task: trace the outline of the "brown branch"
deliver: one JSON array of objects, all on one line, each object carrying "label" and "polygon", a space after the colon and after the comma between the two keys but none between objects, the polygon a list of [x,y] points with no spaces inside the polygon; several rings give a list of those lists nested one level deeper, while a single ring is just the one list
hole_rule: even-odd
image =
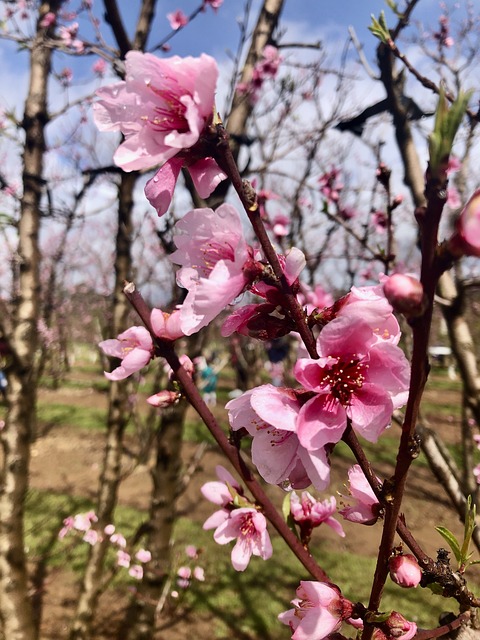
[{"label": "brown branch", "polygon": [[276,252],[269,238],[262,220],[256,200],[256,194],[247,193],[245,185],[241,177],[231,148],[229,144],[228,134],[222,125],[217,125],[218,144],[216,148],[215,158],[220,167],[226,172],[241,201],[264,253],[273,270],[280,285],[280,290],[283,295],[285,306],[303,341],[307,350],[312,358],[318,358],[315,339],[307,323],[304,312],[285,277]]},{"label": "brown branch", "polygon": [[120,57],[124,58],[127,52],[131,50],[132,46],[121,17],[116,0],[104,0],[105,14],[105,21],[111,26],[114,36],[119,47]]}]

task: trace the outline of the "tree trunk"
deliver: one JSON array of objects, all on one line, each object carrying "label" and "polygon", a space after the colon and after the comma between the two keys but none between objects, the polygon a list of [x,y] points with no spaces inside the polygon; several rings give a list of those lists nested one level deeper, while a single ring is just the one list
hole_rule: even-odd
[{"label": "tree trunk", "polygon": [[[130,412],[128,399],[127,380],[110,383],[106,446],[99,486],[96,512],[98,519],[97,526],[100,534],[107,524],[112,523],[117,499],[118,486],[120,482],[124,432],[129,419]],[[115,283],[113,309],[112,337],[127,329],[127,323],[130,306],[123,293],[124,281],[131,278],[131,241],[132,229],[131,216],[133,205],[133,193],[138,174],[134,172],[127,174],[122,172],[119,190],[118,226],[116,241],[115,266]],[[76,613],[71,629],[70,640],[86,640],[92,636],[92,625],[101,589],[104,561],[109,543],[107,538],[91,547],[84,575]]]},{"label": "tree trunk", "polygon": [[45,46],[46,29],[39,24],[47,12],[58,12],[61,0],[41,3],[37,24],[37,34],[33,40],[30,55],[30,80],[22,126],[25,132],[25,142],[23,160],[23,194],[20,211],[18,253],[19,270],[18,295],[13,301],[13,330],[8,339],[12,354],[7,373],[9,383],[5,426],[0,435],[3,452],[3,466],[1,472],[0,507],[0,617],[4,638],[10,640],[35,640],[38,631],[35,627],[28,590],[28,577],[24,544],[24,507],[28,484],[31,435],[34,431],[36,406],[37,377],[35,369],[35,354],[38,340],[37,327],[39,308],[39,269],[40,257],[38,243],[40,223],[40,205],[43,187],[43,166],[45,150],[45,127],[48,122],[47,101],[48,82],[51,66],[52,49]]},{"label": "tree trunk", "polygon": [[153,638],[156,625],[156,608],[171,570],[171,540],[176,517],[176,505],[181,479],[181,455],[184,419],[188,405],[184,400],[178,405],[163,411],[156,439],[156,457],[155,466],[152,472],[153,487],[151,499],[145,547],[152,553],[152,559],[145,567],[145,573],[134,600],[127,615],[128,640],[149,640]]}]

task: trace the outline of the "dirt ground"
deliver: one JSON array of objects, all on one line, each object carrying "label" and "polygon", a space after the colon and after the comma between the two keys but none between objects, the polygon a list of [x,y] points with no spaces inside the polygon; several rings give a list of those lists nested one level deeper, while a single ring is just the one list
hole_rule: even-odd
[{"label": "dirt ground", "polygon": [[[79,430],[65,425],[53,429],[34,443],[32,451],[31,484],[35,489],[60,491],[92,498],[96,495],[98,478],[103,454],[104,437],[100,432]],[[414,464],[405,501],[405,517],[426,552],[434,555],[441,543],[433,528],[439,524],[446,524],[458,534],[462,527],[449,505],[447,498],[438,487],[430,471],[423,466]],[[53,570],[47,578],[44,596],[45,604],[41,640],[60,640],[66,636],[77,596],[74,574],[64,567]],[[201,485],[215,476],[215,465],[226,462],[214,448],[206,451],[178,507],[189,513],[189,517],[201,523],[211,514],[211,504],[199,499]],[[347,535],[341,540],[327,528],[322,532],[338,548],[357,553],[360,548],[365,555],[375,556],[379,543],[380,527],[358,527],[342,521]],[[148,469],[144,466],[134,470],[121,485],[119,503],[139,509],[147,510],[150,485]],[[42,400],[100,407],[106,406],[106,395],[91,390],[61,389],[56,391],[42,390],[41,395]],[[120,619],[125,604],[112,593],[103,599],[101,608],[109,614],[101,617],[107,622],[97,631],[96,640],[118,639],[118,635],[112,635],[116,619]],[[188,619],[176,619],[160,637],[169,640],[195,640],[192,636],[192,621]],[[332,459],[332,485],[340,488],[345,481],[348,462],[334,455]],[[195,617],[195,637],[201,639],[211,637],[211,625],[208,618]],[[436,427],[449,442],[459,427],[451,420],[437,421]],[[197,445],[186,443],[183,454],[186,461],[190,459]],[[392,470],[390,466],[380,465],[376,469],[379,475],[387,476]],[[430,401],[435,402],[435,395],[430,393]],[[125,470],[132,464],[126,459]]]}]

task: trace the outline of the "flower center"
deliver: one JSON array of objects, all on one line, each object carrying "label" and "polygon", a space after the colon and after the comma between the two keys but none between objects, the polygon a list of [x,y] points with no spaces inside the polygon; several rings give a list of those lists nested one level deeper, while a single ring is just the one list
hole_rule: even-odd
[{"label": "flower center", "polygon": [[225,260],[234,262],[235,258],[235,252],[233,246],[227,242],[221,243],[212,240],[205,243],[200,249],[203,259],[203,263],[199,265],[195,265],[195,267],[203,277],[208,278],[210,273],[218,262],[221,260]]},{"label": "flower center", "polygon": [[256,531],[255,525],[251,514],[246,514],[243,518],[240,527],[240,532],[242,536],[249,538],[253,537],[255,535]]},{"label": "flower center", "polygon": [[182,95],[180,87],[169,89],[160,89],[152,86],[148,82],[147,84],[154,94],[160,98],[161,104],[156,104],[154,110],[156,115],[149,122],[153,129],[158,132],[175,130],[181,133],[189,131],[189,127],[185,117],[186,109],[185,105],[179,100]]},{"label": "flower center", "polygon": [[344,406],[349,406],[351,403],[352,395],[361,388],[365,379],[365,373],[369,366],[368,364],[361,361],[361,359],[354,353],[349,361],[339,359],[327,369],[325,371],[322,381],[323,384],[330,387],[331,394]]}]

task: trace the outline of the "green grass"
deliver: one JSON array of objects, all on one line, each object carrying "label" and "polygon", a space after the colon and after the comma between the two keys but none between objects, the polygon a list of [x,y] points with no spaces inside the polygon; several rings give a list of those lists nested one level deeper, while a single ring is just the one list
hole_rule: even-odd
[{"label": "green grass", "polygon": [[100,430],[105,428],[106,420],[106,414],[105,410],[84,406],[79,406],[60,403],[45,402],[40,400],[38,403],[37,414],[39,421],[53,427],[57,426],[66,425],[81,429],[92,430]]},{"label": "green grass", "polygon": [[[218,546],[213,540],[212,531],[204,531],[199,523],[181,517],[175,525],[174,570],[188,562],[184,552],[186,544],[195,544],[201,551],[199,559],[193,564],[204,567],[206,578],[204,583],[192,582],[192,587],[181,595],[179,615],[188,610],[214,619],[211,638],[268,639],[289,638],[288,632],[277,620],[278,614],[288,608],[301,579],[310,579],[304,569],[279,538],[273,537],[274,556],[268,562],[254,556],[245,572],[235,572],[231,566],[230,555],[233,544]],[[58,540],[58,533],[66,516],[91,509],[91,505],[88,501],[58,493],[37,491],[30,491],[26,506],[26,545],[30,558],[37,559],[48,553],[48,565],[58,568],[67,566],[80,576],[90,546],[81,540],[81,534],[70,533],[62,540]],[[367,602],[375,564],[374,559],[336,549],[321,540],[312,549],[313,554],[333,581],[341,586],[344,595],[354,601]],[[400,611],[407,619],[416,621],[420,627],[435,626],[440,613],[446,610],[458,611],[454,602],[434,597],[427,589],[402,589],[388,580],[381,608],[386,611],[393,609]],[[144,516],[133,508],[117,507],[115,527],[130,539]],[[133,581],[124,570],[120,570],[111,588],[120,588],[119,597]],[[115,552],[112,548],[108,561],[109,568],[114,565]]]}]

